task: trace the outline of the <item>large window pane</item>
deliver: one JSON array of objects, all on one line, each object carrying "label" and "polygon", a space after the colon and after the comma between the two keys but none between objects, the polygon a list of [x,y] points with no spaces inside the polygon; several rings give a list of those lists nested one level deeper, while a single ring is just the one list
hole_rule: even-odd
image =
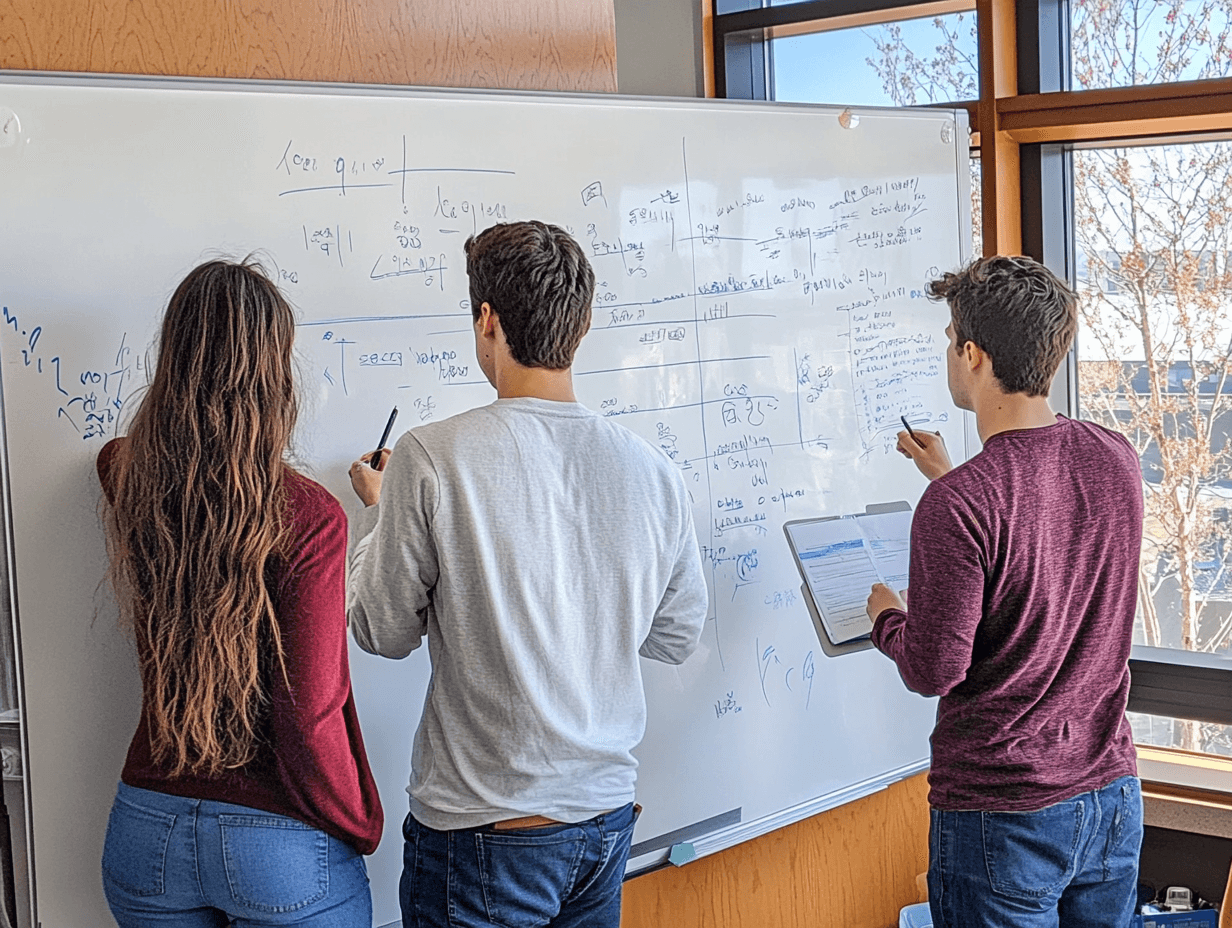
[{"label": "large window pane", "polygon": [[1225,77],[1232,73],[1232,53],[1229,48],[1232,5],[1225,0],[1070,0],[1072,32],[1071,63],[1073,89],[1104,88]]},{"label": "large window pane", "polygon": [[[1075,151],[1074,155],[1077,282],[1080,294],[1079,399],[1081,415],[1121,431],[1134,444],[1142,460],[1146,509],[1136,643],[1226,655],[1232,640],[1232,236],[1232,143],[1214,143]],[[1228,754],[1229,734],[1225,726],[1136,717],[1134,732],[1148,743]]]},{"label": "large window pane", "polygon": [[970,166],[972,223],[973,238],[972,243],[971,257],[978,257],[983,254],[982,241],[982,162],[977,153],[971,157]]},{"label": "large window pane", "polygon": [[771,39],[773,99],[792,102],[820,102],[857,105],[910,105],[971,100],[978,98],[978,65],[975,12],[971,11],[860,27],[833,30]]}]

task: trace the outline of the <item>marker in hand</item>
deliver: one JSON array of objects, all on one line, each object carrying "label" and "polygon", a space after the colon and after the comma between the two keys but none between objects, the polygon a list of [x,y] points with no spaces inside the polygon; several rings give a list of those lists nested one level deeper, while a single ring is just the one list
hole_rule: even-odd
[{"label": "marker in hand", "polygon": [[921,448],[926,447],[925,445],[916,434],[904,414],[900,418],[910,436]]},{"label": "marker in hand", "polygon": [[392,410],[386,424],[379,443],[369,462],[369,466],[377,470],[382,469],[378,466],[381,461],[381,452],[385,447],[398,413],[396,405]]}]

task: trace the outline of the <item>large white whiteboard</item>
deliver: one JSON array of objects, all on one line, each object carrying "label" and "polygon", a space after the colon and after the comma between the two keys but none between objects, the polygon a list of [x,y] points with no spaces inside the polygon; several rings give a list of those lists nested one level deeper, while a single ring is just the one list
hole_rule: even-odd
[{"label": "large white whiteboard", "polygon": [[[634,869],[663,861],[673,841],[693,840],[704,853],[858,796],[925,767],[934,705],[905,691],[892,664],[873,651],[827,659],[818,647],[780,527],[787,519],[859,511],[868,503],[918,499],[925,481],[892,450],[900,413],[943,434],[962,457],[964,427],[948,399],[943,356],[946,312],[919,292],[930,275],[958,264],[970,239],[966,127],[961,112],[862,110],[843,127],[837,108],[360,88],[15,77],[0,82],[0,351],[16,603],[21,646],[38,914],[44,928],[106,923],[98,869],[107,811],[140,703],[135,661],[100,582],[105,567],[92,460],[104,441],[122,429],[148,373],[156,322],[175,283],[204,257],[260,251],[299,312],[305,412],[296,450],[300,463],[354,509],[346,465],[376,442],[391,405],[401,408],[398,430],[493,400],[474,362],[462,240],[495,221],[537,218],[569,227],[591,257],[599,280],[593,326],[574,365],[580,399],[651,440],[680,465],[689,483],[713,601],[700,651],[679,668],[644,662],[650,715],[641,761]],[[428,674],[426,654],[393,663],[352,651],[352,673],[366,741],[388,815],[384,842],[370,863],[377,925],[394,921],[409,748]]]}]

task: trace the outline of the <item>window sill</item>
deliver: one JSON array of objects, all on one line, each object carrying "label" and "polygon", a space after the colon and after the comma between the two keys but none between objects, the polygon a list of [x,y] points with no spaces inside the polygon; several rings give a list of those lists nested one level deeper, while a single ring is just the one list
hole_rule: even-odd
[{"label": "window sill", "polygon": [[1145,824],[1174,830],[1232,839],[1232,758],[1226,758],[1144,746],[1138,746],[1138,763],[1142,786]]}]

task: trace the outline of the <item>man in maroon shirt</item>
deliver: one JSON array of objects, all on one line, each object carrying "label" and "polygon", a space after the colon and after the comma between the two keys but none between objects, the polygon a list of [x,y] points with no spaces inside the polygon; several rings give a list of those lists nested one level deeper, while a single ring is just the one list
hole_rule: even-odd
[{"label": "man in maroon shirt", "polygon": [[1142,819],[1135,753],[1125,711],[1129,685],[1128,663],[1136,605],[1143,508],[1139,459],[1124,437],[1098,426],[1054,415],[1047,402],[1048,388],[1076,330],[1076,297],[1062,281],[1029,258],[996,256],[932,282],[929,294],[951,306],[946,368],[955,405],[974,412],[983,450],[964,464],[952,468],[939,434],[899,432],[899,447],[931,481],[918,504],[911,530],[910,609],[894,590],[877,584],[867,602],[876,646],[895,661],[905,684],[920,694],[941,696],[932,740],[929,896],[935,928],[1125,927],[1134,908]]}]

